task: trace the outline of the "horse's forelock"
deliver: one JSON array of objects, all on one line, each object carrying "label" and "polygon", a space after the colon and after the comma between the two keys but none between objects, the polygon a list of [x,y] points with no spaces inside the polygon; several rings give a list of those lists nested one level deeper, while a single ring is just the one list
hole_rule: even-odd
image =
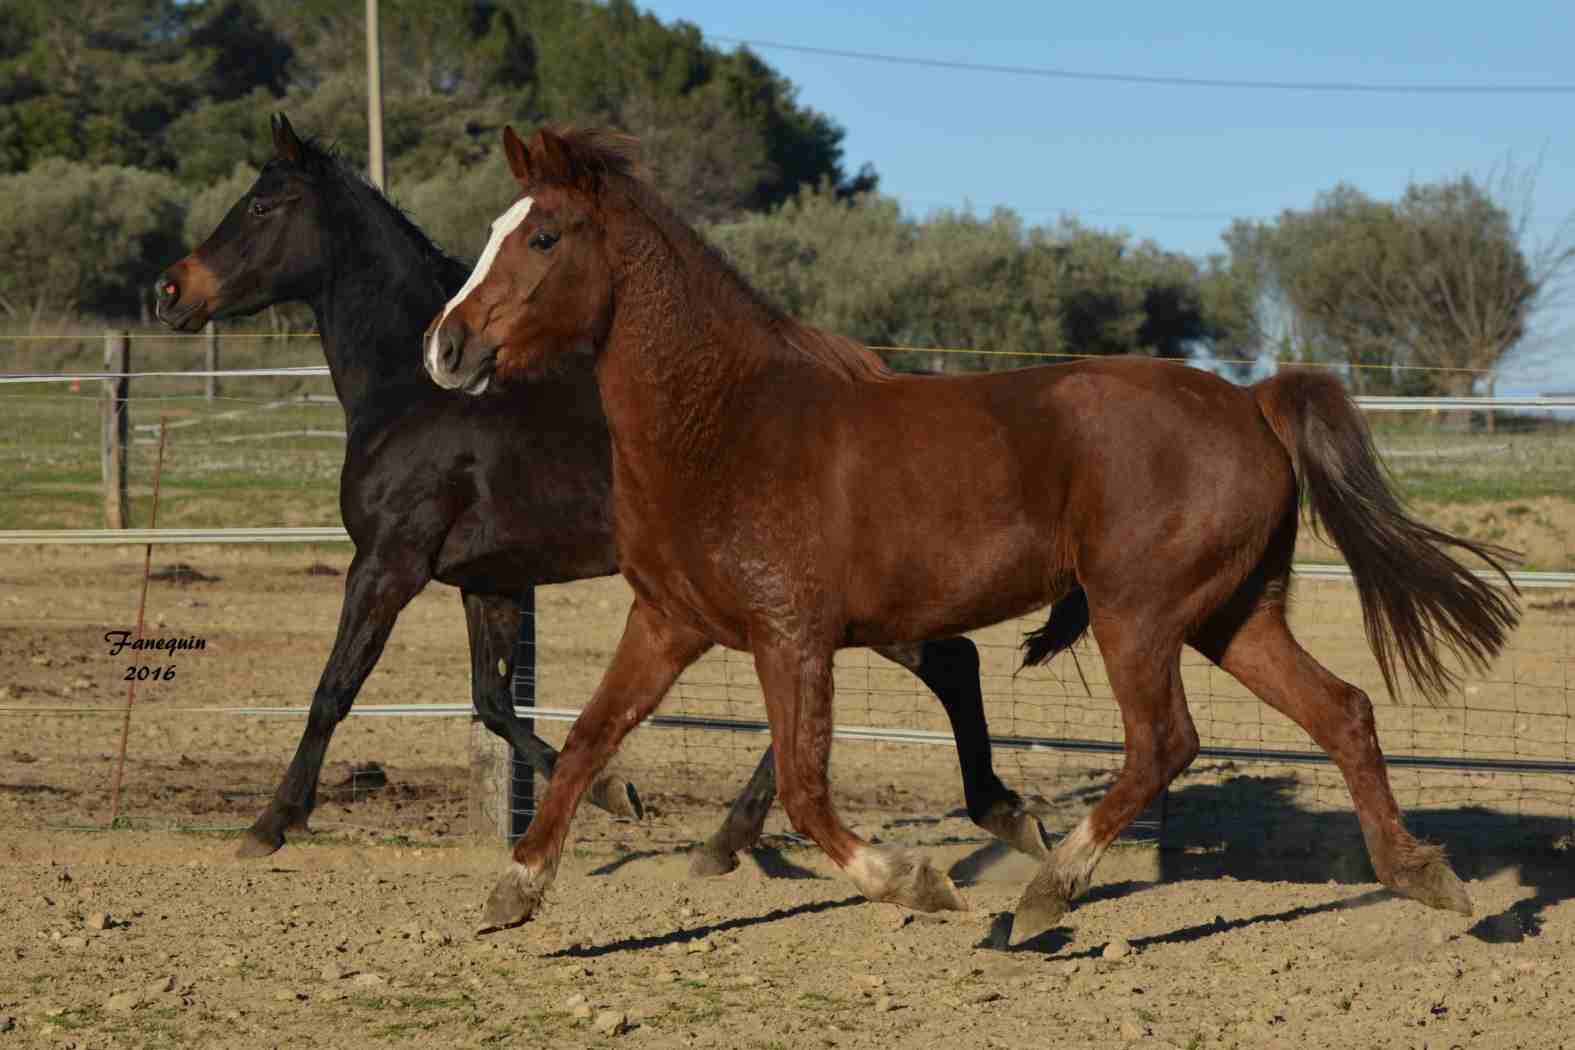
[{"label": "horse's forelock", "polygon": [[639,141],[633,136],[598,128],[557,127],[548,125],[538,130],[529,149],[532,180],[551,185],[572,186],[595,192],[605,177],[616,175],[638,177]]}]

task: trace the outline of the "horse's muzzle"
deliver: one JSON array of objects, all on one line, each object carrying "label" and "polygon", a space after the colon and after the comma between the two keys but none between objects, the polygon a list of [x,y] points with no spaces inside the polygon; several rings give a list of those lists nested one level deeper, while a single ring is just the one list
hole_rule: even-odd
[{"label": "horse's muzzle", "polygon": [[202,328],[210,316],[209,304],[216,283],[211,272],[188,257],[170,267],[157,278],[154,287],[155,316],[169,327],[179,331],[195,331]]},{"label": "horse's muzzle", "polygon": [[458,389],[470,395],[480,395],[488,388],[495,365],[495,349],[480,348],[466,325],[458,318],[451,315],[443,318],[428,335],[426,351],[426,367],[434,382],[446,389]]}]

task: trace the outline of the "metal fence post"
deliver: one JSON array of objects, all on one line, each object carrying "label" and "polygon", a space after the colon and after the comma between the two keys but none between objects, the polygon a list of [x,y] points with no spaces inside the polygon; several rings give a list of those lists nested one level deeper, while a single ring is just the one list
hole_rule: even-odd
[{"label": "metal fence post", "polygon": [[[516,708],[533,708],[536,703],[535,591],[529,590],[521,599],[522,614],[520,634],[516,643],[513,678],[511,684],[513,699]],[[510,756],[508,837],[511,844],[523,836],[528,829],[535,810],[535,774],[533,768],[510,748]],[[534,717],[523,718],[525,730],[535,733]]]},{"label": "metal fence post", "polygon": [[214,373],[219,369],[219,337],[214,323],[210,320],[204,327],[206,372],[210,373],[205,378],[205,399],[211,401],[218,397],[218,378]]},{"label": "metal fence post", "polygon": [[118,378],[108,378],[103,381],[101,400],[102,441],[101,446],[101,466],[103,481],[103,497],[106,528],[121,529],[129,527],[128,459],[129,433],[129,332],[111,331],[105,333],[105,372],[118,374]]}]

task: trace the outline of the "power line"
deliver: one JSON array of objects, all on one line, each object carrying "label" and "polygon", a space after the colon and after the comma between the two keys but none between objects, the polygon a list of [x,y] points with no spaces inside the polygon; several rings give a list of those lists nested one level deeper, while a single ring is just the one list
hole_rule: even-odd
[{"label": "power line", "polygon": [[1106,218],[1131,218],[1221,222],[1227,222],[1244,218],[1258,218],[1254,215],[1222,210],[1115,208],[1098,207],[1090,208],[1070,204],[1055,206],[1020,206],[1005,202],[982,202],[965,197],[959,204],[956,195],[933,193],[910,193],[891,191],[892,195],[898,197],[905,203],[922,203],[946,210],[964,210],[978,212],[989,212],[1002,209],[1023,215],[1036,214],[1055,214],[1076,218],[1086,216]]},{"label": "power line", "polygon": [[1446,84],[1396,83],[1390,84],[1341,81],[1293,81],[1205,78],[1101,72],[1042,67],[990,64],[801,45],[712,34],[707,34],[711,40],[748,47],[923,68],[1016,75],[1050,79],[1155,86],[1321,93],[1446,95],[1575,95],[1575,84],[1531,84],[1475,83]]}]

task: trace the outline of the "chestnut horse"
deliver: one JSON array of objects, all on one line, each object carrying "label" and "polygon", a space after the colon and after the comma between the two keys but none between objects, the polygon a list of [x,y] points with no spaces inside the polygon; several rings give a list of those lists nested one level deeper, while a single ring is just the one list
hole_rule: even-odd
[{"label": "chestnut horse", "polygon": [[[203,244],[163,273],[156,284],[157,315],[177,330],[198,330],[206,321],[250,314],[282,301],[310,303],[348,427],[340,504],[356,552],[347,577],[339,628],[293,759],[275,794],[239,844],[241,856],[260,857],[280,849],[289,830],[306,828],[329,742],[377,661],[404,605],[432,579],[460,588],[469,633],[474,706],[484,722],[544,777],[550,777],[558,754],[515,716],[510,681],[522,616],[537,585],[616,573],[612,521],[610,445],[589,360],[558,370],[551,382],[537,385],[528,440],[506,403],[470,399],[433,386],[415,352],[428,319],[462,286],[470,269],[439,250],[407,217],[331,152],[299,136],[281,114],[272,121],[275,155]],[[953,638],[881,649],[935,690],[954,728],[968,811],[974,821],[1019,850],[1042,858],[1047,852],[1036,816],[1045,804],[1008,790],[993,771],[975,647],[968,639]],[[755,843],[775,794],[774,764],[769,749],[717,832],[691,854],[693,874],[721,874],[736,866],[735,852]],[[639,796],[623,778],[608,773],[591,786],[591,801],[618,815],[640,816]],[[1051,620],[1081,622],[1075,601]]]},{"label": "chestnut horse", "polygon": [[[970,377],[901,377],[851,341],[803,326],[762,299],[634,174],[629,143],[600,133],[541,130],[528,147],[506,130],[505,151],[523,195],[496,223],[482,262],[428,330],[426,366],[439,385],[471,391],[591,355],[613,441],[616,548],[636,600],[607,674],[565,743],[545,804],[488,903],[487,921],[507,925],[529,918],[552,880],[575,803],[626,733],[655,708],[680,671],[715,643],[751,652],[764,687],[784,803],[795,826],[815,840],[867,897],[927,909],[964,906],[951,883],[922,860],[872,846],[850,832],[834,812],[828,785],[833,651],[842,646],[896,643],[981,628],[1082,591],[1125,728],[1125,763],[1112,789],[1054,849],[1015,910],[1014,943],[1055,925],[1120,831],[1196,756],[1199,740],[1182,691],[1181,648],[1190,644],[1303,727],[1344,773],[1378,878],[1396,893],[1469,915],[1469,897],[1440,850],[1410,836],[1388,784],[1368,696],[1321,667],[1290,635],[1285,608],[1301,491],[1346,558],[1357,582],[1369,639],[1391,690],[1401,668],[1427,696],[1442,694],[1456,677],[1440,646],[1479,666],[1498,654],[1519,614],[1515,602],[1443,553],[1455,546],[1498,567],[1512,552],[1449,535],[1410,518],[1389,486],[1362,416],[1335,377],[1289,372],[1247,388],[1182,364],[1116,357]],[[509,392],[526,434],[530,382]]]}]

